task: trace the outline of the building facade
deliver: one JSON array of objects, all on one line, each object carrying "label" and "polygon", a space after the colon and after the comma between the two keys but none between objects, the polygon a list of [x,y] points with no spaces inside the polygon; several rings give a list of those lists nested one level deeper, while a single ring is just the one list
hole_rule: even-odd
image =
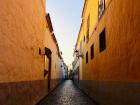
[{"label": "building facade", "polygon": [[[62,58],[58,56],[59,54],[58,43],[56,45],[55,36],[47,32],[48,28],[49,21],[47,21],[45,9],[45,0],[2,0],[0,3],[1,8],[0,13],[0,54],[0,92],[0,105],[34,105],[47,95],[50,89],[54,88],[59,82],[51,82],[55,79],[59,80],[63,77],[60,75],[62,71],[59,67],[59,59]],[[51,46],[49,42],[53,44]],[[48,64],[45,62],[49,62]]]},{"label": "building facade", "polygon": [[[140,15],[140,9],[138,5],[140,2],[139,0],[132,0],[134,1],[126,0],[120,0],[122,1],[114,0],[86,0],[84,6],[82,14],[82,21],[74,52],[75,60],[73,63],[75,74],[75,80],[79,87],[81,88],[99,104],[104,105],[137,105],[140,101],[136,99],[140,96],[139,92],[140,86],[140,73],[139,68],[140,68],[139,64],[140,60],[140,52],[139,48],[140,44],[140,19],[139,21]],[[77,72],[77,68],[79,68],[79,72]]]},{"label": "building facade", "polygon": [[62,57],[61,52],[58,45],[55,35],[53,32],[53,29],[51,19],[49,14],[47,14],[46,17],[47,23],[47,27],[45,33],[45,38],[44,36],[45,41],[44,42],[44,46],[51,51],[51,68],[49,68],[49,65],[48,65],[50,61],[49,60],[47,56],[45,56],[45,70],[47,71],[51,70],[50,73],[51,71],[50,77],[47,77],[49,76],[49,72],[48,73],[48,75],[46,75],[47,78],[50,78],[50,84],[49,82],[50,88],[50,89],[54,89],[52,88],[56,87],[57,84],[61,83],[61,82],[63,79],[63,66],[62,66],[64,62]]}]

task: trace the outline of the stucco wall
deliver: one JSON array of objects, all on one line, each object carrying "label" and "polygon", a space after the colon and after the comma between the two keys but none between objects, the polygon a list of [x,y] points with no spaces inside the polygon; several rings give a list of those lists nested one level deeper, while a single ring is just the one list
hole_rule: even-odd
[{"label": "stucco wall", "polygon": [[[139,7],[140,1],[138,0],[132,0],[134,1],[128,0],[107,0],[106,2],[106,6],[107,6],[103,16],[101,19],[97,24],[96,30],[93,29],[93,33],[90,37],[89,43],[85,43],[84,51],[83,64],[83,73],[82,71],[83,76],[82,79],[78,85],[88,94],[100,105],[136,105],[140,103],[140,101],[138,100],[140,96],[139,92],[140,86],[140,70],[139,72],[140,66],[139,67],[140,59],[140,52],[139,48],[140,44],[140,29],[139,31],[140,25],[140,11]],[[105,27],[106,31],[106,49],[102,52],[99,51],[99,36],[102,31]],[[93,43],[94,45],[94,58],[92,61],[90,58],[90,48]],[[86,53],[88,51],[88,57],[89,61],[86,65]]]},{"label": "stucco wall", "polygon": [[61,61],[59,57],[58,56],[59,51],[58,50],[56,44],[58,43],[54,41],[53,36],[52,34],[54,34],[50,32],[48,28],[46,28],[45,33],[44,40],[45,38],[44,45],[45,46],[51,50],[52,51],[51,58],[52,58],[51,63],[51,83],[50,81],[51,85],[51,89],[52,89],[58,85],[61,81],[62,76],[59,74],[62,74],[62,70],[60,69],[60,65]]},{"label": "stucco wall", "polygon": [[0,104],[3,105],[33,105],[48,93],[47,92],[46,87],[47,85],[44,79],[43,72],[44,74],[43,57],[39,55],[39,53],[38,49],[44,47],[43,44],[44,37],[46,26],[45,11],[45,7],[44,0],[1,0],[0,3],[1,10],[0,15],[0,69],[0,93],[2,93],[0,97]]},{"label": "stucco wall", "polygon": [[[111,4],[110,5],[106,10],[102,18],[99,22],[97,26],[97,29],[90,38],[90,41],[85,45],[84,52],[84,56],[88,50],[89,54],[89,62],[87,65],[84,58],[84,74],[88,73],[88,77],[87,75],[83,75],[84,77],[88,79],[99,80],[116,80],[138,82],[140,81],[140,74],[139,70],[140,66],[139,67],[140,57],[140,52],[139,48],[140,44],[140,37],[139,33],[140,33],[139,29],[140,25],[139,16],[140,18],[139,11],[140,11],[137,5],[140,2],[137,0],[131,1],[127,0],[123,1],[112,0]],[[106,48],[103,52],[99,52],[99,35],[104,28],[106,29]],[[93,43],[94,45],[95,55],[93,60],[90,59],[90,48]]]}]

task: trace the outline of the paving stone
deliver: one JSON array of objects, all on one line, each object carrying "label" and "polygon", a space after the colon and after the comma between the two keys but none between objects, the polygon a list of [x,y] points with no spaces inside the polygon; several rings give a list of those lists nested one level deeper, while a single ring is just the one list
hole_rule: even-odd
[{"label": "paving stone", "polygon": [[46,97],[43,101],[38,104],[40,105],[95,105],[92,100],[88,97],[75,86],[71,80],[68,80],[66,81],[55,89],[55,90]]}]

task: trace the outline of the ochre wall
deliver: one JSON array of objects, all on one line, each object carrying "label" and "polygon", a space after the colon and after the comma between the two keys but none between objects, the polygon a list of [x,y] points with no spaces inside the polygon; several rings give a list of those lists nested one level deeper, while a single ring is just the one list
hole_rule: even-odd
[{"label": "ochre wall", "polygon": [[84,9],[83,18],[82,16],[83,20],[83,25],[84,23],[83,27],[85,27],[83,29],[85,37],[86,36],[87,28],[87,22],[88,16],[90,16],[90,20],[89,31],[89,36],[91,36],[93,30],[97,24],[98,20],[98,0],[88,0],[85,2],[87,2]]},{"label": "ochre wall", "polygon": [[47,83],[44,79],[44,68],[43,64],[44,61],[43,56],[39,55],[39,53],[38,49],[44,47],[43,43],[44,39],[45,31],[46,27],[45,10],[45,4],[42,2],[45,0],[1,0],[0,3],[1,10],[0,15],[0,69],[0,104],[3,105],[33,105],[36,103],[43,97],[47,94]]},{"label": "ochre wall", "polygon": [[45,16],[45,11],[41,1],[35,0],[28,0],[21,1],[17,0],[15,1],[9,0],[5,0],[0,2],[1,9],[0,16],[0,23],[1,27],[0,34],[0,42],[1,40],[0,49],[0,53],[1,51],[0,58],[0,69],[1,67],[0,80],[2,82],[8,82],[19,81],[34,80],[43,79],[42,73],[43,67],[43,58],[39,55],[38,50],[41,47],[43,47],[43,41],[44,31],[46,27]]},{"label": "ochre wall", "polygon": [[[136,105],[140,103],[139,99],[140,95],[140,64],[139,66],[140,60],[140,49],[139,51],[140,43],[140,10],[139,6],[140,2],[139,0],[106,0],[106,9],[101,19],[97,23],[95,27],[91,30],[90,31],[91,35],[88,43],[84,42],[84,50],[82,78],[79,83],[78,85],[90,96],[100,105]],[[106,49],[102,52],[99,51],[99,36],[102,31],[105,27],[106,31]],[[94,57],[91,61],[90,56],[90,48],[93,43],[94,45]],[[84,13],[83,17],[87,17],[88,15],[88,9],[86,9]],[[86,34],[86,21],[83,26],[84,26],[83,34]],[[89,60],[87,65],[86,63],[86,53],[88,51],[88,58]],[[92,20],[89,24],[94,26],[94,23]],[[81,40],[78,40],[78,44],[82,39],[83,42],[83,38],[79,37]],[[88,3],[87,8],[91,8],[89,4]],[[90,19],[97,19],[94,17],[90,17]],[[99,11],[94,11],[94,7],[93,6],[93,11],[97,13]],[[93,0],[89,0],[88,2],[89,2]]]},{"label": "ochre wall", "polygon": [[[90,41],[85,46],[84,51],[84,55],[86,55],[86,51],[88,51],[89,53],[89,62],[87,65],[85,62],[85,56],[84,59],[84,74],[85,79],[98,80],[116,80],[138,82],[140,81],[140,74],[139,70],[140,66],[139,67],[140,57],[140,52],[139,48],[140,44],[140,37],[139,32],[140,34],[139,27],[140,27],[139,14],[140,11],[137,5],[139,3],[138,0],[132,1],[127,0],[123,1],[119,1],[113,0],[109,6],[107,6],[107,8],[102,18],[99,22],[97,26],[97,30],[94,32],[90,38]],[[106,29],[106,48],[103,52],[99,52],[99,35],[104,28]],[[90,52],[90,48],[92,44],[94,44],[95,56],[93,60],[90,60]]]},{"label": "ochre wall", "polygon": [[59,81],[61,78],[60,73],[61,71],[59,66],[61,65],[59,65],[60,61],[59,59],[60,59],[58,56],[59,51],[57,49],[56,43],[58,43],[54,41],[53,36],[52,34],[54,34],[50,32],[48,28],[45,30],[45,35],[44,40],[45,38],[44,46],[48,48],[52,51],[52,56],[51,54],[52,59],[51,66],[51,88],[53,88],[61,81]]}]

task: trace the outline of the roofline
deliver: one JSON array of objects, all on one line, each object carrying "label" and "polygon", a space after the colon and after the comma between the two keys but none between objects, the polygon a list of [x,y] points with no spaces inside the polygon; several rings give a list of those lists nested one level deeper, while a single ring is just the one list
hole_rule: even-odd
[{"label": "roofline", "polygon": [[54,33],[52,33],[52,36],[56,46],[58,51],[59,51],[58,41],[57,43],[57,41]]},{"label": "roofline", "polygon": [[81,18],[82,17],[83,17],[85,11],[86,5],[88,1],[89,0],[85,0],[83,9],[82,14]]},{"label": "roofline", "polygon": [[61,59],[63,59],[60,53],[60,51],[59,46],[54,33],[52,33],[52,36],[56,46],[58,53],[58,57]]},{"label": "roofline", "polygon": [[77,45],[80,35],[80,34],[82,27],[83,21],[80,26],[80,28],[77,39],[75,47],[76,50]]},{"label": "roofline", "polygon": [[50,32],[53,32],[53,28],[50,16],[49,12],[48,14],[47,12],[46,17],[47,22]]},{"label": "roofline", "polygon": [[85,10],[88,0],[85,0],[84,5],[82,12],[82,17],[81,15],[82,20],[80,28],[77,39],[75,47],[76,50],[77,43],[79,39],[80,34],[83,22],[83,17]]},{"label": "roofline", "polygon": [[60,53],[60,51],[58,43],[54,33],[52,32],[54,31],[53,28],[50,15],[51,14],[47,13],[46,16],[47,23],[50,31],[52,34],[51,35],[55,43],[58,53],[59,58],[62,59],[63,59]]}]

